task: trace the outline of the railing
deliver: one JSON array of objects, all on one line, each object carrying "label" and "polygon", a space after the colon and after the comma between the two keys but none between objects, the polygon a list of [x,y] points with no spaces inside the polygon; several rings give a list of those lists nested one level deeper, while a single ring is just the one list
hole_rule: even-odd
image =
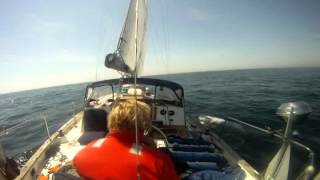
[{"label": "railing", "polygon": [[[304,150],[308,152],[308,161],[307,165],[297,178],[298,179],[308,179],[308,177],[312,176],[314,172],[314,164],[315,154],[310,148],[303,144],[291,139],[289,139],[289,142],[293,145]],[[269,130],[259,127],[256,126],[232,117],[228,117],[226,122],[228,121],[232,121],[239,124],[252,128],[256,130],[265,134],[273,136],[283,140],[283,136],[276,131],[273,131]]]}]

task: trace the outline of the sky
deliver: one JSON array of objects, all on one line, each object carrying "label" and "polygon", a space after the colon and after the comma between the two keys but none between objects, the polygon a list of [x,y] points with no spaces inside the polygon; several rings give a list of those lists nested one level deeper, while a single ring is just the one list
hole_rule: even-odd
[{"label": "sky", "polygon": [[[218,70],[262,68],[320,66],[320,1],[315,0],[183,0],[149,0],[148,40],[147,51],[142,75],[168,74],[173,73]],[[105,68],[104,63],[105,55],[114,51],[126,16],[129,0],[30,0],[26,1],[12,0],[1,0],[0,8],[0,93],[4,93],[29,89],[115,78],[120,76],[117,72]]]}]

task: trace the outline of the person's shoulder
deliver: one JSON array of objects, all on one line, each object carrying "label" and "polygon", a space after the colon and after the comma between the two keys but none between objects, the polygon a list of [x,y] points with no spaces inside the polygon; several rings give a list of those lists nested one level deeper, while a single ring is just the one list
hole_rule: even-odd
[{"label": "person's shoulder", "polygon": [[86,154],[95,152],[102,148],[102,146],[106,140],[106,138],[102,138],[95,140],[91,142],[84,147],[78,152],[76,156],[79,156],[86,155]]},{"label": "person's shoulder", "polygon": [[105,142],[107,139],[107,137],[103,137],[105,138],[102,138],[95,140],[91,142],[87,145],[87,148],[97,149],[102,147],[102,146]]},{"label": "person's shoulder", "polygon": [[[107,138],[102,138],[93,141],[84,147],[75,155],[74,159],[73,159],[75,164],[78,165],[82,164],[82,165],[92,161],[97,156],[99,156],[99,154],[103,153],[102,146],[106,139]],[[88,158],[89,157],[91,158]]]}]

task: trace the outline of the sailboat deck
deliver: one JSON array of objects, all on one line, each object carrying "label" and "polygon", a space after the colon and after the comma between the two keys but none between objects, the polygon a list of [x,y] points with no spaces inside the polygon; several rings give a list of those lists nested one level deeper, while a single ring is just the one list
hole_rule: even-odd
[{"label": "sailboat deck", "polygon": [[41,174],[46,176],[50,174],[49,172],[52,171],[53,166],[54,167],[58,167],[62,166],[71,162],[75,156],[81,149],[85,147],[86,146],[79,144],[78,140],[82,133],[81,128],[82,130],[82,124],[81,126],[82,121],[78,121],[71,130],[59,138],[59,142],[58,150],[55,154],[55,155],[50,158],[44,167],[41,173]]}]

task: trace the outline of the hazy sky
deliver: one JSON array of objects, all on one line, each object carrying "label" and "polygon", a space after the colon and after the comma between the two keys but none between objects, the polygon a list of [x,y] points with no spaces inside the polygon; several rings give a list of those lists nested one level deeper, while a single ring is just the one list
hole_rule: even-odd
[{"label": "hazy sky", "polygon": [[[143,74],[146,75],[196,71],[253,68],[303,66],[320,66],[320,0],[187,0],[150,0],[150,11],[148,35],[148,47]],[[1,0],[0,5],[0,93],[57,85],[96,80],[96,66],[98,80],[119,77],[117,73],[104,67],[104,59],[106,54],[114,51],[124,22],[129,2],[128,0],[53,0],[49,1],[39,0],[22,1],[18,0]]]}]

